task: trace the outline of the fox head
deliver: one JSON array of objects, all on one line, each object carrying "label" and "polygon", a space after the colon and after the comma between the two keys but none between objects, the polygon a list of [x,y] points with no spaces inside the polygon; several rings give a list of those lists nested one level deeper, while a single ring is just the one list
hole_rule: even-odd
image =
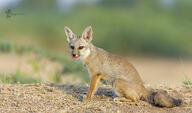
[{"label": "fox head", "polygon": [[91,47],[92,43],[91,45],[92,35],[92,27],[90,26],[88,26],[84,31],[81,36],[79,36],[73,33],[71,29],[67,27],[64,27],[65,33],[67,37],[67,40],[69,44],[69,46],[71,50],[71,54],[74,60],[78,60],[79,58],[83,59],[87,58],[90,54],[91,50]]}]

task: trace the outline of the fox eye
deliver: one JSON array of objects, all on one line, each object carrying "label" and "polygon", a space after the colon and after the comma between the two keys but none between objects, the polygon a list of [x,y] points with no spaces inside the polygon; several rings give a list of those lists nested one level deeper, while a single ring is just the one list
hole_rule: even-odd
[{"label": "fox eye", "polygon": [[79,46],[78,50],[79,49],[83,49],[85,47],[83,46]]},{"label": "fox eye", "polygon": [[74,46],[70,46],[71,49],[74,49]]}]

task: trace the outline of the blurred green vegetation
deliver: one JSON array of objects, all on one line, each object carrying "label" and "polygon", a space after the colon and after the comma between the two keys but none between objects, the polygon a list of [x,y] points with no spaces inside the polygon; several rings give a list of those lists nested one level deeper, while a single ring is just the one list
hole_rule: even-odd
[{"label": "blurred green vegetation", "polygon": [[[69,56],[69,50],[63,28],[66,26],[70,27],[76,34],[80,35],[89,24],[93,27],[93,43],[98,46],[105,49],[110,52],[118,54],[129,55],[146,55],[180,57],[192,57],[192,31],[191,33],[192,25],[192,17],[191,13],[192,7],[192,2],[189,0],[168,0],[173,3],[164,2],[167,0],[117,0],[98,0],[98,2],[90,3],[86,2],[78,2],[69,8],[64,4],[62,12],[58,7],[56,1],[50,0],[22,0],[20,4],[15,7],[10,7],[12,13],[23,13],[23,15],[14,15],[9,18],[6,18],[5,10],[0,11],[0,40],[0,52],[14,52],[20,55],[32,52],[36,53],[41,57],[47,57],[62,64],[63,68],[62,73],[55,74],[54,81],[59,83],[61,74],[66,73],[71,73],[78,77],[83,78],[86,82],[90,81],[88,75],[85,69],[80,62],[73,62]],[[9,83],[18,82],[23,82],[18,79],[25,76],[19,73],[17,73],[5,78],[5,82],[12,81]],[[31,65],[33,66],[34,70],[38,71],[38,67],[35,62],[31,61]],[[0,80],[4,79],[4,74],[1,74]],[[25,82],[32,78],[26,78],[25,78]],[[34,82],[40,82],[40,80],[34,80]]]},{"label": "blurred green vegetation", "polygon": [[39,83],[42,81],[40,79],[36,79],[31,77],[32,76],[22,74],[21,72],[17,72],[13,74],[0,74],[0,82],[3,83],[13,84],[16,83],[26,84],[29,83]]},{"label": "blurred green vegetation", "polygon": [[192,80],[188,77],[190,76],[185,75],[185,80],[183,82],[184,85],[192,85]]},{"label": "blurred green vegetation", "polygon": [[68,9],[62,12],[58,8],[55,1],[50,0],[44,1],[46,0],[38,1],[24,0],[16,7],[12,8],[12,12],[17,12],[24,13],[24,15],[17,15],[10,18],[3,16],[0,19],[0,38],[2,38],[15,41],[19,43],[26,44],[31,43],[38,46],[52,50],[56,50],[60,52],[67,51],[68,47],[63,29],[64,26],[68,26],[76,33],[80,35],[86,26],[91,25],[93,28],[94,33],[93,38],[93,43],[111,52],[121,54],[137,54],[161,56],[173,56],[175,57],[192,56],[192,40],[191,36],[192,22],[192,17],[191,13],[192,7],[192,3],[188,0],[175,0],[168,4],[167,2],[163,3],[162,0],[147,0],[143,1],[139,0],[101,0],[92,4],[84,2],[78,2]]},{"label": "blurred green vegetation", "polygon": [[[83,79],[83,82],[81,83],[85,83],[89,82],[89,77],[87,72],[80,62],[75,62],[70,59],[72,58],[68,58],[66,55],[52,52],[48,51],[49,50],[42,49],[36,46],[25,45],[21,45],[5,40],[0,40],[0,54],[3,53],[11,53],[11,52],[16,54],[21,55],[32,53],[34,53],[40,57],[38,58],[48,58],[53,61],[55,61],[61,64],[63,68],[61,73],[56,73],[53,78],[54,83],[59,83],[61,78],[61,75],[70,73],[71,74],[75,75],[75,77]],[[4,83],[18,83],[16,82],[25,83],[32,83],[43,82],[39,79],[35,79],[28,75],[26,75],[18,71],[16,73],[10,74],[0,74],[0,80]],[[36,61],[30,61],[30,63],[34,69],[34,71],[37,71],[39,68]]]}]

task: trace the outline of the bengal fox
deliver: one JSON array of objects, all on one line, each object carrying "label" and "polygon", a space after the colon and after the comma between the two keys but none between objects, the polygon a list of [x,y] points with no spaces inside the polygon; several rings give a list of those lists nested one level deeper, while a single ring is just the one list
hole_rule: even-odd
[{"label": "bengal fox", "polygon": [[172,97],[168,95],[166,91],[162,91],[158,92],[149,91],[145,88],[139,75],[137,71],[132,64],[130,64],[127,60],[123,58],[109,53],[102,49],[95,46],[91,43],[93,31],[91,26],[88,26],[84,31],[81,36],[78,36],[72,32],[72,30],[67,27],[64,27],[68,42],[71,49],[72,57],[76,60],[80,59],[87,69],[91,78],[91,82],[90,87],[88,94],[88,96],[83,104],[84,105],[88,103],[95,92],[100,86],[102,82],[101,83],[101,79],[110,81],[114,90],[113,90],[118,97],[114,98],[114,101],[135,102],[141,100],[141,99],[147,101],[152,104],[155,105],[163,107],[172,107],[180,105],[183,102],[179,99],[175,99]]}]

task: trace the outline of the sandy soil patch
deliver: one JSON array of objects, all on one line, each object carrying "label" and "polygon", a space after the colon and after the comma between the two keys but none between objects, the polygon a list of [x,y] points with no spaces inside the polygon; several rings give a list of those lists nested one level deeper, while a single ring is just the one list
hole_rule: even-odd
[{"label": "sandy soil patch", "polygon": [[153,106],[143,101],[138,102],[122,103],[116,103],[112,100],[111,96],[113,95],[110,88],[107,86],[102,86],[97,92],[90,103],[84,106],[80,106],[79,103],[85,98],[87,94],[88,88],[87,86],[72,85],[64,85],[48,84],[50,85],[42,84],[0,84],[0,112],[5,113],[24,113],[28,112],[32,113],[39,112],[46,113],[44,112],[51,113],[55,112],[58,113],[64,113],[66,112],[71,113],[75,113],[79,112],[80,113],[84,112],[91,113],[95,112],[102,113],[155,113],[153,112],[160,113],[192,113],[192,87],[180,87],[176,89],[173,89],[165,87],[159,87],[159,89],[166,89],[170,95],[175,96],[181,96],[184,102],[182,106],[171,108],[162,108]]}]

